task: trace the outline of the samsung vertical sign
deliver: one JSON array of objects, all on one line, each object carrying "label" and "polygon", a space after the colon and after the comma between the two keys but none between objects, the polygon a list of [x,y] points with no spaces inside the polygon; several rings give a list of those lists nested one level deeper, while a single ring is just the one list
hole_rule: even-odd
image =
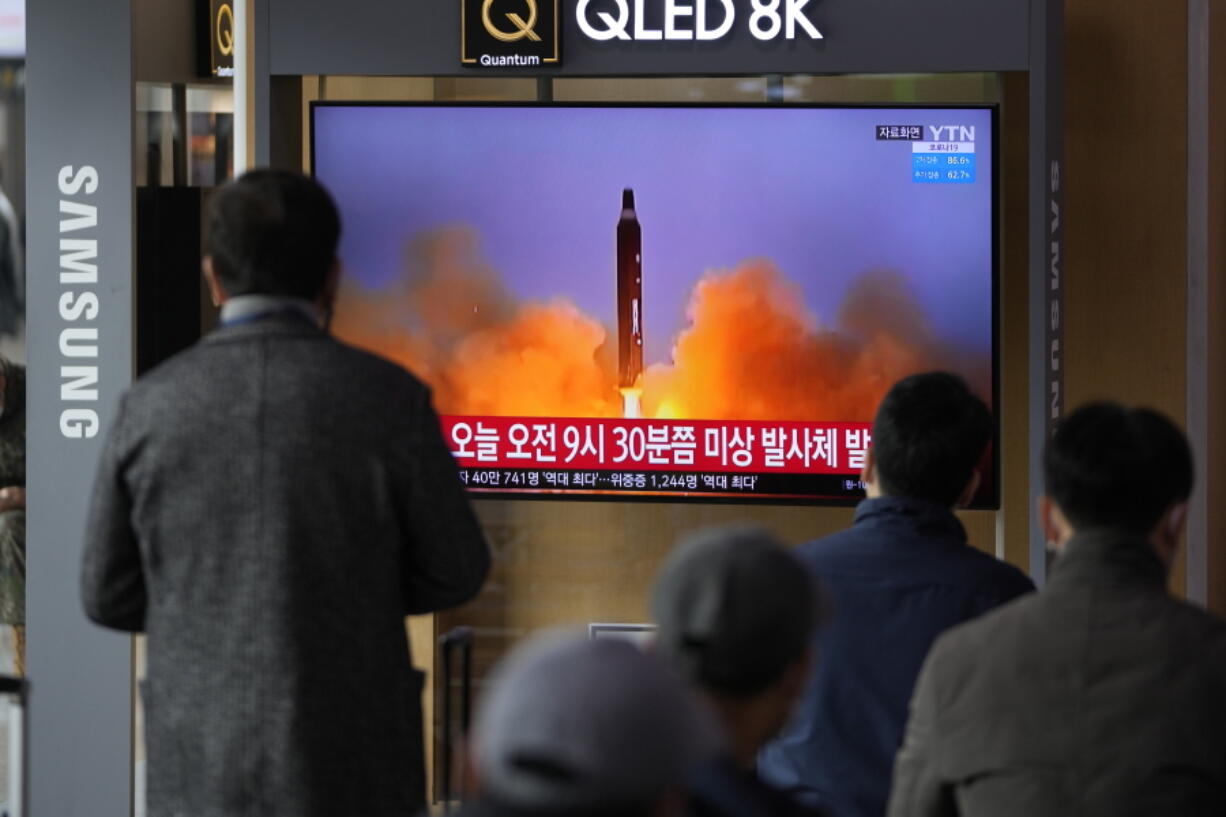
[{"label": "samsung vertical sign", "polygon": [[71,439],[94,438],[99,432],[99,329],[97,322],[100,313],[98,257],[98,208],[92,199],[99,187],[100,178],[98,170],[92,166],[63,165],[58,172],[57,187],[59,198],[59,282],[61,290],[58,300],[60,371],[60,399],[59,428],[62,436]]}]

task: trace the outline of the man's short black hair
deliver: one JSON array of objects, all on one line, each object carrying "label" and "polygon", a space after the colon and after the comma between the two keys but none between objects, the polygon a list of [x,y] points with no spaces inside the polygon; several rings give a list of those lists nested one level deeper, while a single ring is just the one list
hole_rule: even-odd
[{"label": "man's short black hair", "polygon": [[874,422],[872,445],[877,477],[884,494],[921,499],[947,506],[957,503],[992,437],[993,423],[990,411],[982,400],[973,393],[962,378],[948,372],[931,372],[908,377],[895,384],[882,401]]},{"label": "man's short black hair", "polygon": [[1192,451],[1185,436],[1169,419],[1152,409],[1127,407],[1113,402],[1095,402],[1079,408],[1061,422],[1046,447],[1044,464],[1046,491],[1075,529],[1106,527],[1148,534],[1171,505],[1190,498],[1194,480]]},{"label": "man's short black hair", "polygon": [[228,295],[261,294],[299,297],[313,300],[323,291],[329,271],[335,259],[340,233],[340,216],[329,193],[317,181],[290,171],[262,169],[249,172],[223,187],[215,196],[209,210],[207,248],[215,272]]}]

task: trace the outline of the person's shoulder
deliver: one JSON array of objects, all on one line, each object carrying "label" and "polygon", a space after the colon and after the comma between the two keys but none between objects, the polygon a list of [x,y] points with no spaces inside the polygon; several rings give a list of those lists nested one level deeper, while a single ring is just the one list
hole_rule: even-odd
[{"label": "person's shoulder", "polygon": [[199,380],[203,357],[202,342],[197,342],[159,362],[146,371],[138,375],[126,391],[125,401],[130,403],[153,399],[158,395],[168,390],[173,390],[182,384],[195,382]]},{"label": "person's shoulder", "polygon": [[852,526],[811,539],[797,546],[795,552],[800,556],[808,560],[820,562],[822,560],[856,548],[864,538],[863,534],[853,526]]},{"label": "person's shoulder", "polygon": [[328,335],[324,339],[327,348],[340,366],[349,371],[356,377],[373,380],[413,391],[426,391],[427,387],[419,378],[401,365],[387,358]]},{"label": "person's shoulder", "polygon": [[946,669],[957,668],[970,669],[983,666],[997,650],[1015,648],[1029,636],[1041,635],[1035,628],[1041,628],[1044,619],[1041,610],[1043,603],[1041,594],[1031,593],[1003,604],[978,616],[954,625],[937,637],[929,653],[929,661]]},{"label": "person's shoulder", "polygon": [[1031,578],[1016,566],[967,544],[960,552],[960,556],[976,581],[989,585],[1008,599],[1034,590],[1035,586]]},{"label": "person's shoulder", "polygon": [[[291,362],[292,366],[334,386],[342,392],[360,388],[362,392],[399,403],[408,400],[418,401],[428,399],[429,389],[421,380],[401,366],[385,358],[343,342],[321,331],[316,335],[307,335],[311,342],[304,352],[296,353]],[[204,389],[228,372],[243,368],[245,361],[255,361],[253,356],[229,353],[235,348],[229,338],[207,335],[194,344],[160,362],[141,375],[127,390],[124,401],[132,408],[156,404],[161,400],[182,401],[182,391]]]},{"label": "person's shoulder", "polygon": [[1226,671],[1226,620],[1193,603],[1164,593],[1157,601],[1162,606],[1161,619],[1163,628],[1168,631],[1170,637],[1181,643],[1191,652],[1203,655]]},{"label": "person's shoulder", "polygon": [[809,570],[822,576],[827,581],[831,580],[830,574],[848,570],[865,569],[861,535],[853,527],[849,527],[823,536],[812,539],[797,546],[793,552],[797,557]]}]

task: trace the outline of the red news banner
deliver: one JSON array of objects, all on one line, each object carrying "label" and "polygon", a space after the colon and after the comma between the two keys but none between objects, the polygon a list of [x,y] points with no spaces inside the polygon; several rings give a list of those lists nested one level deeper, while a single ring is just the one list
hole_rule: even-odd
[{"label": "red news banner", "polygon": [[447,416],[440,418],[445,436],[458,465],[477,468],[560,468],[576,470],[622,470],[812,474],[859,474],[870,442],[870,423],[599,419]]}]

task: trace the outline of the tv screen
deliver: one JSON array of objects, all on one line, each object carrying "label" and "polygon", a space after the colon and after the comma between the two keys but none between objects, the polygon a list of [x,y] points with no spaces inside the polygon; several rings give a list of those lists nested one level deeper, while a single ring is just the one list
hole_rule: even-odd
[{"label": "tv screen", "polygon": [[25,16],[26,0],[0,0],[0,59],[24,59],[26,52]]},{"label": "tv screen", "polygon": [[[995,270],[994,109],[897,107],[317,104],[312,111],[313,168],[341,209],[343,278],[332,325],[338,337],[397,361],[429,384],[449,443],[469,490],[485,495],[850,502],[862,495],[861,474],[876,406],[893,382],[911,373],[942,368],[960,373],[991,405],[995,391]],[[987,461],[977,505],[995,504],[995,462]]]}]

